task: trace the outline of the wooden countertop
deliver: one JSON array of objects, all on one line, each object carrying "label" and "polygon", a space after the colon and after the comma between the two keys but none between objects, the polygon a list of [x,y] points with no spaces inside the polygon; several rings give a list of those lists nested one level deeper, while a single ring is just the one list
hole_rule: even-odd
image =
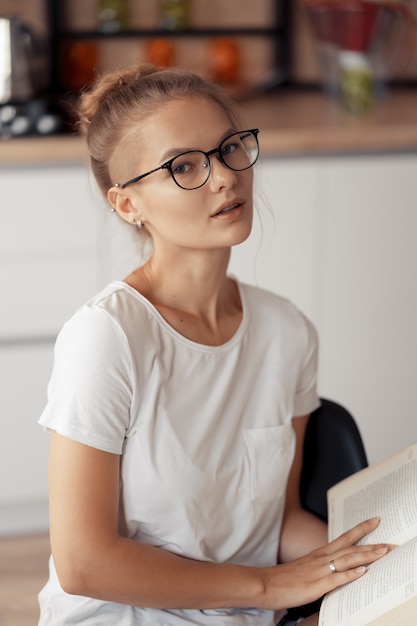
[{"label": "wooden countertop", "polygon": [[307,154],[383,152],[402,151],[417,151],[417,89],[392,92],[383,102],[376,104],[371,112],[362,116],[355,116],[348,113],[331,100],[316,92],[292,94],[288,93],[277,94],[271,97],[245,103],[244,112],[248,120],[262,129],[262,150],[264,154],[303,155]]},{"label": "wooden countertop", "polygon": [[[279,92],[247,99],[241,103],[242,117],[249,127],[260,127],[261,154],[279,156],[336,153],[344,154],[349,153],[417,151],[417,89],[393,90],[385,100],[378,103],[369,114],[356,117],[343,111],[340,107],[317,91]],[[17,138],[10,140],[0,140],[0,165],[76,164],[88,161],[88,156],[84,140],[76,136],[56,136],[40,138]]]}]

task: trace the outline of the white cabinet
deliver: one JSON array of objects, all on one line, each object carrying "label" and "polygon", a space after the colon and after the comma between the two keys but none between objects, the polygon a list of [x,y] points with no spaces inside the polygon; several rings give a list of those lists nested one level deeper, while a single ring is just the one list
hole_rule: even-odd
[{"label": "white cabinet", "polygon": [[263,235],[257,222],[253,238],[234,251],[231,269],[240,277],[290,297],[316,324],[320,338],[320,394],[342,402],[354,413],[362,432],[370,460],[374,461],[412,442],[417,441],[417,423],[415,417],[415,383],[417,344],[416,318],[417,314],[417,154],[395,154],[389,155],[287,159],[268,159],[262,166],[267,196],[275,219],[262,209]]},{"label": "white cabinet", "polygon": [[98,231],[98,207],[84,167],[55,167],[47,168],[27,167],[0,169],[2,224],[0,231],[0,284],[1,296],[0,319],[0,407],[2,430],[0,441],[0,533],[42,529],[47,522],[47,460],[48,438],[36,423],[45,403],[47,384],[51,371],[54,341],[58,330],[79,304],[97,291],[99,282],[97,245]]},{"label": "white cabinet", "polygon": [[36,168],[0,168],[0,186],[2,197],[2,227],[0,231],[0,287],[2,295],[2,305],[0,309],[0,339],[15,338],[21,340],[23,336],[31,339],[48,334],[55,334],[80,298],[89,296],[97,278],[96,226],[97,211],[92,202],[92,193],[85,170],[80,167],[62,167]]},{"label": "white cabinet", "polygon": [[322,200],[326,210],[322,240],[322,255],[320,271],[323,285],[321,307],[318,320],[322,336],[322,381],[324,387],[349,404],[360,420],[371,458],[379,458],[417,440],[415,393],[417,338],[416,324],[417,312],[417,155],[395,155],[376,158],[346,159],[329,163],[323,173]]}]

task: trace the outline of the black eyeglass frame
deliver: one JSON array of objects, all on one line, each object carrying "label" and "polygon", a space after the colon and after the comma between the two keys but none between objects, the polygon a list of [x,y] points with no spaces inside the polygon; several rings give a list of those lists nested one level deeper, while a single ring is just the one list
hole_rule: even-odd
[{"label": "black eyeglass frame", "polygon": [[[179,154],[168,160],[158,167],[131,179],[120,185],[117,183],[114,185],[123,189],[129,185],[133,184],[150,175],[151,174],[163,169],[168,169],[175,184],[182,189],[187,190],[192,190],[200,188],[206,183],[210,176],[210,156],[216,154],[224,166],[233,171],[243,171],[252,167],[256,162],[259,156],[259,143],[258,138],[259,128],[244,130],[233,133],[223,139],[217,147],[207,152],[200,150],[190,150]],[[189,188],[182,187],[177,181],[172,170],[172,163],[178,158],[187,154],[198,152],[205,155],[208,165],[208,169],[207,176],[203,183],[197,187]],[[251,133],[255,138],[258,149],[258,153],[253,163],[244,168],[236,170],[228,165],[221,154],[221,150],[225,142],[235,135],[240,135],[245,133]]]}]

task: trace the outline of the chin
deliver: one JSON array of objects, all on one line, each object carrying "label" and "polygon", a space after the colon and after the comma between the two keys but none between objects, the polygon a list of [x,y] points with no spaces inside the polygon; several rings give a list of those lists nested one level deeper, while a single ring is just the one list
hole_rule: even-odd
[{"label": "chin", "polygon": [[246,224],[245,227],[240,229],[239,228],[239,232],[234,233],[233,241],[231,242],[231,246],[235,246],[240,244],[246,241],[249,237],[251,233],[252,229],[252,225],[247,226]]}]

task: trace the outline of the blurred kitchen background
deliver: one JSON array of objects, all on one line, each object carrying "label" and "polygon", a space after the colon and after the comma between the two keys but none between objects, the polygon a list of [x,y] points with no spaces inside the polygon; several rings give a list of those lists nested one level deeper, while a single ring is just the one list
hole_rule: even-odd
[{"label": "blurred kitchen background", "polygon": [[[123,0],[0,0],[0,181],[2,213],[0,235],[0,406],[2,433],[0,444],[0,535],[47,531],[47,466],[48,438],[36,423],[45,403],[57,331],[74,310],[112,278],[122,277],[138,260],[135,243],[102,201],[89,174],[85,146],[74,130],[73,110],[81,89],[87,88],[96,73],[145,61],[188,67],[223,84],[241,104],[242,117],[249,127],[259,126],[261,149],[256,185],[260,202],[252,239],[233,251],[231,270],[238,277],[289,297],[314,321],[321,339],[319,393],[345,405],[356,417],[371,463],[417,440],[414,387],[416,383],[417,317],[417,42],[416,38],[417,0],[360,3],[366,14],[348,28],[349,12],[329,17],[329,1],[309,9],[302,0]],[[378,40],[371,40],[370,27],[380,19]],[[382,19],[368,5],[384,5]],[[333,0],[331,9],[348,3]],[[343,56],[343,68],[335,67]]]}]

